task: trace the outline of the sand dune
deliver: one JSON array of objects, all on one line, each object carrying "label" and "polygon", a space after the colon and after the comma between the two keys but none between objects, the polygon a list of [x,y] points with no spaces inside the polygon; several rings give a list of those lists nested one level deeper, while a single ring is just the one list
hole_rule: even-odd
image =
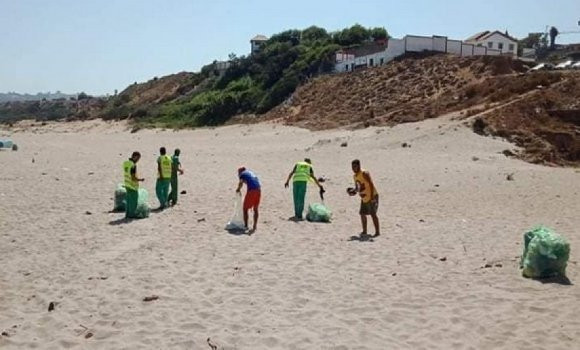
[{"label": "sand dune", "polygon": [[[129,133],[126,126],[99,122],[47,125],[35,131],[29,128],[11,136],[21,146],[18,152],[0,151],[0,333],[0,347],[8,349],[212,349],[341,349],[575,349],[580,341],[579,275],[576,252],[580,251],[580,183],[578,170],[537,166],[504,157],[500,152],[514,145],[476,135],[457,122],[439,119],[394,127],[315,132],[272,124],[263,124],[179,132],[151,130]],[[187,191],[176,208],[152,215],[149,219],[123,224],[123,214],[109,213],[116,184],[121,181],[121,162],[135,149],[144,153],[139,166],[154,207],[155,154],[161,145],[180,148],[186,173],[181,179],[181,188]],[[537,224],[547,224],[569,239],[573,251],[567,273],[573,285],[546,284],[522,278],[518,266],[523,231]],[[331,225],[287,221],[292,214],[291,192],[282,186],[293,163],[307,155],[312,158],[317,175],[327,177],[327,203],[335,215]],[[255,170],[264,185],[259,231],[253,236],[227,234],[223,227],[231,215],[237,168],[241,164]],[[344,193],[352,181],[350,161],[357,157],[372,174],[381,195],[380,216],[384,235],[372,241],[353,240],[360,230],[357,201]],[[159,299],[144,303],[143,298],[156,295]],[[317,194],[310,190],[309,201],[317,201]],[[505,180],[513,172],[514,181]]]}]

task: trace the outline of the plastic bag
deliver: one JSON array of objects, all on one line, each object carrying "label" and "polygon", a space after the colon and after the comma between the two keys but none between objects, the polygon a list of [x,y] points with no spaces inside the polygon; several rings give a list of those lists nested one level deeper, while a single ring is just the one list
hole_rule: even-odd
[{"label": "plastic bag", "polygon": [[149,196],[147,191],[143,188],[139,188],[138,193],[138,202],[136,210],[136,217],[139,218],[145,218],[149,217],[150,212],[150,208],[148,202]]},{"label": "plastic bag", "polygon": [[563,238],[550,229],[545,227],[540,226],[524,234],[524,251],[522,256],[521,265],[524,277],[533,278],[564,277],[568,259],[569,259],[570,249],[569,243]]},{"label": "plastic bag", "polygon": [[124,185],[122,184],[118,184],[114,195],[114,206],[113,211],[116,212],[122,212],[126,210],[126,190]]},{"label": "plastic bag", "polygon": [[331,211],[323,204],[319,203],[309,204],[308,211],[306,217],[307,220],[313,222],[330,222],[332,215]]},{"label": "plastic bag", "polygon": [[241,194],[237,194],[234,200],[234,209],[232,217],[226,225],[225,230],[245,230],[245,225],[243,219],[243,214],[242,199]]}]

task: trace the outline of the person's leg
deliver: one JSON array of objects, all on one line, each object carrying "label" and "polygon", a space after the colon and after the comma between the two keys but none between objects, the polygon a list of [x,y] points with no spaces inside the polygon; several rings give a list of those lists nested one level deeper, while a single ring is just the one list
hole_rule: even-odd
[{"label": "person's leg", "polygon": [[367,233],[367,219],[366,215],[361,214],[360,217],[361,217],[362,231],[361,235],[366,235]]},{"label": "person's leg", "polygon": [[169,196],[169,200],[171,204],[171,205],[175,205],[177,203],[178,197],[178,180],[177,176],[173,176],[171,179],[171,191]]},{"label": "person's leg", "polygon": [[375,231],[375,236],[380,236],[380,232],[379,221],[377,214],[379,203],[379,199],[378,194],[373,200],[371,204],[371,215]]},{"label": "person's leg", "polygon": [[375,236],[379,236],[380,234],[379,221],[378,217],[376,213],[375,213],[371,215],[375,231]]},{"label": "person's leg", "polygon": [[294,199],[295,213],[295,217],[298,218],[302,218],[303,214],[305,198],[307,185],[307,182],[304,182],[300,181],[298,182],[294,182],[293,185]]},{"label": "person's leg", "polygon": [[248,228],[248,218],[249,214],[248,216],[249,209],[245,209],[243,210],[243,214],[244,224],[245,228]]},{"label": "person's leg", "polygon": [[163,182],[163,186],[162,197],[164,201],[164,205],[162,206],[167,207],[168,205],[169,195],[170,179],[164,179]]},{"label": "person's leg", "polygon": [[256,231],[257,227],[258,220],[259,216],[259,208],[257,205],[254,209],[254,213],[253,220],[254,218],[253,225],[253,231]]},{"label": "person's leg", "polygon": [[158,178],[156,181],[155,192],[156,190],[156,196],[160,204],[160,208],[164,208],[163,191],[163,187],[162,180]]},{"label": "person's leg", "polygon": [[247,191],[244,198],[243,203],[243,212],[244,226],[247,230],[248,226],[249,210],[252,206],[252,191]]},{"label": "person's leg", "polygon": [[135,218],[136,216],[136,210],[138,203],[138,191],[127,189],[126,202],[126,218]]}]

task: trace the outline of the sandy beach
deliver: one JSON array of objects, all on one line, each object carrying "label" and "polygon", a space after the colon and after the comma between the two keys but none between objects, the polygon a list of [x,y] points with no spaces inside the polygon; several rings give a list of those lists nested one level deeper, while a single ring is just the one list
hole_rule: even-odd
[{"label": "sandy beach", "polygon": [[[133,134],[125,124],[95,121],[22,128],[11,135],[20,150],[0,152],[0,349],[533,349],[576,349],[580,343],[580,275],[577,262],[580,249],[580,170],[532,165],[500,153],[515,146],[499,139],[480,137],[459,122],[441,118],[411,124],[358,130],[311,131],[272,123],[228,126],[187,131],[143,130]],[[154,209],[158,204],[154,194],[158,147],[181,148],[185,175],[180,178],[180,189],[186,191],[176,207],[126,224],[121,213],[112,213],[114,188],[122,180],[121,163],[136,149],[143,155],[138,167]],[[567,272],[572,285],[541,282],[522,278],[519,263],[525,230],[543,223],[567,238],[572,248]],[[291,189],[285,189],[283,184],[294,163],[307,156],[312,159],[316,175],[326,177],[326,203],[335,215],[331,224],[288,221],[293,214]],[[252,236],[231,234],[223,229],[232,213],[238,168],[242,164],[256,172],[262,183],[262,204],[258,231]],[[352,185],[351,159],[359,158],[372,175],[381,196],[379,212],[383,236],[365,242],[355,239],[360,230],[357,199],[346,196],[345,188]],[[310,187],[307,203],[319,200],[314,187]],[[157,300],[144,302],[149,296],[159,296]]]}]

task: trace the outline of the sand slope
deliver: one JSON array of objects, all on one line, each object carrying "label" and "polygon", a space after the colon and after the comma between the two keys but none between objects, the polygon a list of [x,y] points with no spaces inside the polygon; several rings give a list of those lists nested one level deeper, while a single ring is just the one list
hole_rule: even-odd
[{"label": "sand slope", "polygon": [[[444,120],[430,120],[420,123],[352,131],[340,130],[316,132],[270,124],[176,132],[153,130],[130,134],[121,126],[95,123],[60,125],[11,135],[21,148],[18,152],[0,152],[0,329],[1,348],[87,349],[210,349],[207,339],[219,349],[574,349],[580,340],[580,274],[578,270],[580,189],[579,170],[535,166],[497,154],[513,145],[476,135],[463,126]],[[185,171],[180,188],[187,191],[176,208],[152,215],[149,219],[123,224],[122,214],[111,214],[113,190],[121,178],[120,164],[135,148],[144,154],[139,167],[154,206],[155,157],[160,145],[181,148]],[[520,277],[518,263],[524,230],[543,222],[567,237],[573,249],[568,274],[573,285],[545,284]],[[327,177],[327,203],[336,215],[333,224],[294,223],[287,220],[292,214],[291,192],[282,185],[293,163],[307,155],[313,159],[316,173]],[[262,215],[258,232],[251,237],[231,235],[222,229],[231,214],[237,167],[243,164],[256,171],[263,184]],[[384,235],[371,242],[349,240],[360,231],[357,201],[344,193],[352,181],[350,162],[356,156],[371,173],[381,194],[380,216]],[[157,301],[143,302],[143,297],[158,295]],[[50,302],[57,302],[54,312],[47,311]],[[316,191],[309,191],[310,201],[316,200]],[[506,181],[507,173],[513,173],[515,181]]]}]

